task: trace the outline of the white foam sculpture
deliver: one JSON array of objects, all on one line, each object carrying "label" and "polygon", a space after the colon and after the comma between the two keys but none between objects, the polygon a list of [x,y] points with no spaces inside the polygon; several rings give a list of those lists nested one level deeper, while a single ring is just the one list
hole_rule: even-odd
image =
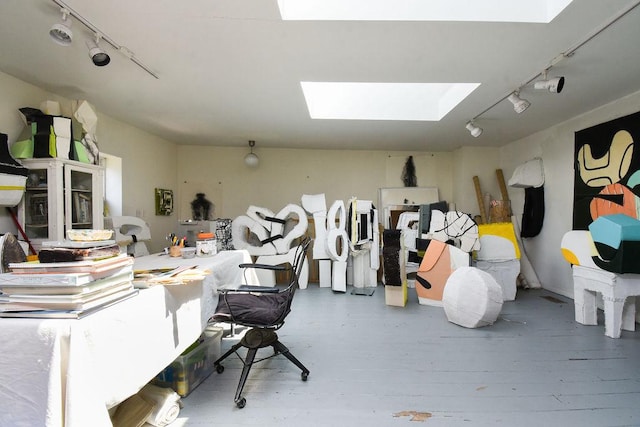
[{"label": "white foam sculpture", "polygon": [[448,320],[453,323],[469,328],[475,328],[493,324],[497,319],[503,305],[502,288],[490,274],[474,267],[460,267],[453,272],[447,280],[443,293],[443,307]]},{"label": "white foam sculpture", "polygon": [[474,220],[467,214],[460,211],[449,211],[445,213],[438,210],[431,211],[430,231],[426,237],[444,242],[453,241],[455,246],[468,253],[474,250],[480,249],[478,227]]},{"label": "white foam sculpture", "polygon": [[351,265],[352,273],[347,275],[347,282],[352,281],[353,286],[357,288],[372,287],[377,287],[377,271],[379,268],[379,248],[378,211],[374,207],[372,201],[364,200],[359,200],[354,197],[349,200],[350,209],[351,215],[349,219],[351,223],[351,234],[349,237],[350,256],[352,261]]},{"label": "white foam sculpture", "polygon": [[150,255],[145,242],[151,240],[150,227],[143,219],[132,216],[114,216],[105,218],[105,227],[114,231],[114,239],[121,248],[121,252],[125,252],[135,257]]},{"label": "white foam sculpture", "polygon": [[[349,252],[349,239],[346,230],[346,210],[343,200],[336,200],[329,209],[328,218],[327,250],[332,261],[332,280],[331,282],[332,290],[336,292],[346,292],[347,276],[347,263]],[[340,248],[340,253],[337,252]]]},{"label": "white foam sculpture", "polygon": [[[346,233],[346,214],[344,202],[336,199],[327,212],[324,193],[314,195],[303,195],[301,199],[303,208],[313,216],[315,227],[315,235],[313,249],[313,259],[319,262],[319,287],[331,287],[334,292],[346,292],[346,275],[348,251],[348,237]],[[339,255],[338,249],[343,250]]]},{"label": "white foam sculpture", "polygon": [[480,237],[480,248],[476,254],[476,267],[492,275],[501,287],[504,301],[511,301],[515,300],[517,293],[516,281],[521,269],[520,261],[517,257],[514,245],[511,240],[501,236],[487,234]]},{"label": "white foam sculpture", "polygon": [[331,264],[327,250],[327,214],[326,203],[324,194],[317,194],[315,195],[303,195],[301,198],[302,207],[313,216],[314,220],[315,234],[313,245],[313,259],[318,261],[319,269],[319,287],[331,287]]},{"label": "white foam sculpture", "polygon": [[[419,230],[411,224],[419,223],[419,212],[404,212],[399,215],[398,221],[395,228],[401,230],[401,249],[403,253],[401,258],[403,263],[400,267],[404,269],[403,277],[406,277],[406,281],[409,288],[415,288],[415,279],[411,279],[407,277],[407,273],[417,273],[420,263],[418,262],[410,261],[409,252],[417,253],[416,240],[419,236]],[[415,278],[415,274],[411,275]]]},{"label": "white foam sculpture", "polygon": [[[266,208],[254,206],[250,206],[247,210],[247,215],[240,215],[232,221],[232,236],[233,244],[236,249],[247,250],[250,255],[259,257],[255,262],[270,265],[277,265],[288,262],[293,265],[296,248],[291,247],[294,240],[305,235],[308,225],[306,213],[300,205],[290,204],[281,209],[277,214]],[[275,277],[275,272],[268,270],[262,270],[256,269],[259,285],[268,286],[274,286],[276,282]],[[305,262],[300,273],[299,282],[299,287],[304,290],[308,284],[308,263]],[[287,219],[295,216],[298,222],[292,229],[287,232],[285,226]],[[259,244],[253,244],[256,239]]]}]

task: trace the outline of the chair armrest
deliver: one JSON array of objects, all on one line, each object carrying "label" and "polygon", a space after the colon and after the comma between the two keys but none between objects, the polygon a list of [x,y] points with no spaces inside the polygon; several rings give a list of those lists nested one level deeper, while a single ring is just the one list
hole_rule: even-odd
[{"label": "chair armrest", "polygon": [[277,271],[283,271],[288,270],[291,268],[290,267],[283,265],[272,265],[266,264],[248,263],[244,263],[239,265],[240,268],[250,268],[263,269]]},{"label": "chair armrest", "polygon": [[278,287],[262,286],[240,285],[224,285],[219,287],[217,291],[222,294],[235,293],[248,293],[246,292],[255,293],[277,293],[280,291]]},{"label": "chair armrest", "polygon": [[241,285],[236,291],[240,292],[263,293],[277,293],[280,291],[277,287],[263,286],[259,286]]}]

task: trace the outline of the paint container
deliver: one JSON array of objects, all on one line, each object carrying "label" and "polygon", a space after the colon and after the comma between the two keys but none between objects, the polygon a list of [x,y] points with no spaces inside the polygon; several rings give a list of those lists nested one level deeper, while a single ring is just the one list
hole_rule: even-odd
[{"label": "paint container", "polygon": [[202,232],[197,235],[196,248],[196,256],[202,257],[206,257],[214,255],[217,253],[217,244],[214,233],[208,232]]}]

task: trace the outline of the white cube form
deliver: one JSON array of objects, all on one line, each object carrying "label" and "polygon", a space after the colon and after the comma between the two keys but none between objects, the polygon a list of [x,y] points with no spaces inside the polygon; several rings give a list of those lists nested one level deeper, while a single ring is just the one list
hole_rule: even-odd
[{"label": "white cube form", "polygon": [[332,261],[328,259],[318,259],[319,277],[319,287],[323,288],[324,287],[331,287],[332,283],[332,275],[331,271]]},{"label": "white cube form", "polygon": [[385,291],[385,301],[386,305],[394,306],[405,307],[408,300],[408,295],[407,288],[406,284],[399,286],[384,285]]},{"label": "white cube form", "polygon": [[347,284],[347,261],[334,261],[332,265],[332,280],[331,287],[334,292],[340,292],[345,293]]},{"label": "white cube form", "polygon": [[512,301],[516,299],[517,289],[517,278],[521,270],[520,259],[510,259],[512,260],[496,261],[488,261],[478,260],[475,266],[481,270],[490,274],[502,288],[503,301]]},{"label": "white cube form", "polygon": [[494,324],[501,310],[503,303],[502,288],[490,274],[474,267],[460,267],[451,274],[446,283],[443,293],[443,307],[448,320],[453,323],[469,328],[475,328]]}]

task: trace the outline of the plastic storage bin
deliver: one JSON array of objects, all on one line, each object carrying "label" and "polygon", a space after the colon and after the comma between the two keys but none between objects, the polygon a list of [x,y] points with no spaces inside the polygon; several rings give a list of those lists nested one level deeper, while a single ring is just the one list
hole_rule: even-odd
[{"label": "plastic storage bin", "polygon": [[223,332],[221,327],[218,331],[212,331],[211,328],[207,328],[207,335],[204,334],[180,356],[152,380],[153,384],[163,387],[169,387],[175,390],[181,397],[185,397],[207,378],[214,370],[214,363],[220,355],[221,338]]}]

